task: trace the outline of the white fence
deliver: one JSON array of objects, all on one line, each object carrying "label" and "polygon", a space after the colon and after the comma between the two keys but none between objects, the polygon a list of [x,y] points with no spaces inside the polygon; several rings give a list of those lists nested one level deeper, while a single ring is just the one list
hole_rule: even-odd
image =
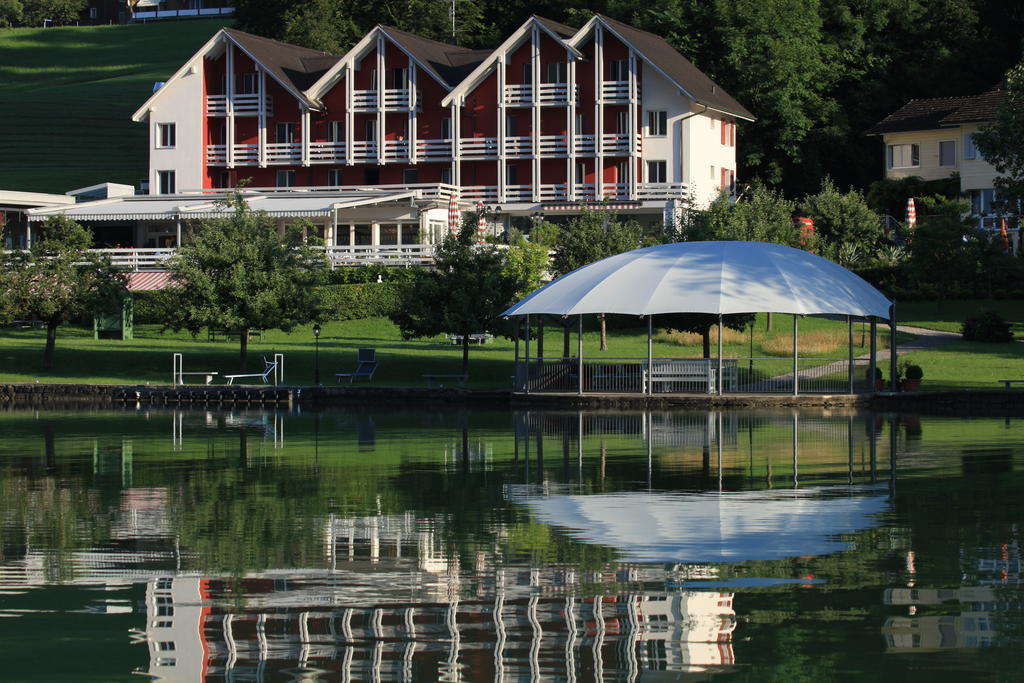
[{"label": "white fence", "polygon": [[[418,244],[416,245],[375,245],[331,246],[325,248],[332,268],[351,266],[373,265],[384,265],[402,267],[417,265],[432,265],[436,245]],[[167,262],[177,251],[173,248],[108,248],[89,251],[107,256],[115,267],[131,271],[161,271],[166,269]]]}]

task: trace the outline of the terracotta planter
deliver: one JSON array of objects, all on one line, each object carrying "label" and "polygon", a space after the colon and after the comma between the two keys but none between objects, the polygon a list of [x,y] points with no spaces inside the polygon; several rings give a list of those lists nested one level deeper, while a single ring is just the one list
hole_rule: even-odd
[{"label": "terracotta planter", "polygon": [[886,390],[886,383],[884,379],[876,379],[876,391],[880,392]]},{"label": "terracotta planter", "polygon": [[905,392],[915,392],[920,389],[921,379],[904,379],[901,383],[901,390]]}]

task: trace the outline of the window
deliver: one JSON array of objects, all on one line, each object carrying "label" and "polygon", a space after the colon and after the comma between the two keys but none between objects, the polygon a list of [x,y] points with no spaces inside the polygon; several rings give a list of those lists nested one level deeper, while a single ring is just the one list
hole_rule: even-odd
[{"label": "window", "polygon": [[970,191],[972,214],[978,216],[985,216],[993,213],[993,204],[995,198],[993,189],[983,189]]},{"label": "window", "polygon": [[159,641],[158,644],[158,651],[176,651],[175,643],[172,641]]},{"label": "window", "polygon": [[578,161],[575,168],[575,176],[574,180],[576,184],[581,184],[586,182],[586,163]]},{"label": "window", "polygon": [[163,170],[157,172],[158,178],[158,184],[159,194],[174,194],[176,190],[175,183],[175,171],[171,170]]},{"label": "window", "polygon": [[441,125],[440,129],[441,135],[441,139],[448,140],[452,139],[452,120],[449,116],[441,119]]},{"label": "window", "polygon": [[624,111],[616,112],[616,133],[621,135],[628,133],[628,112]]},{"label": "window", "polygon": [[506,164],[506,186],[513,185],[518,185],[518,177],[517,166],[514,164]]},{"label": "window", "polygon": [[406,89],[408,86],[408,68],[393,68],[390,72],[390,87],[394,89]]},{"label": "window", "polygon": [[516,137],[518,134],[518,117],[515,115],[507,115],[505,121],[505,135],[508,137]]},{"label": "window", "polygon": [[736,140],[736,130],[735,123],[729,122],[725,120],[721,120],[721,144],[727,146],[735,146]]},{"label": "window", "polygon": [[716,175],[716,168],[713,164],[710,167],[710,177],[712,180],[715,179]]},{"label": "window", "polygon": [[887,164],[888,168],[892,169],[920,167],[920,153],[918,144],[896,144],[887,146]]},{"label": "window", "polygon": [[89,7],[89,18],[92,19],[97,19],[98,15],[98,8],[94,7]]},{"label": "window", "polygon": [[956,162],[955,141],[951,140],[947,141],[939,141],[939,167],[949,167],[956,166]]},{"label": "window", "polygon": [[532,84],[533,80],[533,67],[532,62],[527,62],[522,65],[522,84],[527,85]]},{"label": "window", "polygon": [[567,83],[567,66],[566,62],[550,62],[545,66],[547,67],[546,80],[547,83]]},{"label": "window", "polygon": [[628,60],[624,59],[618,60],[610,60],[608,63],[608,80],[613,81],[627,81],[629,78],[629,65]]},{"label": "window", "polygon": [[575,117],[575,133],[579,135],[584,133],[585,119],[584,114],[578,112]]},{"label": "window", "polygon": [[976,146],[973,139],[973,133],[963,133],[963,158],[969,160],[976,159],[978,155]]},{"label": "window", "polygon": [[449,166],[440,170],[440,182],[443,184],[452,184],[452,170]]},{"label": "window", "polygon": [[735,171],[723,167],[721,171],[720,190],[733,194],[735,190]]},{"label": "window", "polygon": [[327,138],[329,142],[344,142],[345,138],[344,127],[343,121],[329,121],[327,127]]},{"label": "window", "polygon": [[407,185],[418,184],[418,173],[417,169],[405,169],[403,172],[403,184]]},{"label": "window", "polygon": [[370,71],[369,84],[369,90],[377,90],[378,83],[377,74],[377,69],[373,67]]},{"label": "window", "polygon": [[663,160],[658,160],[656,161],[647,161],[647,182],[652,183],[667,183],[667,162]]},{"label": "window", "polygon": [[364,182],[369,185],[376,185],[380,183],[380,172],[379,168],[367,167],[364,171]]},{"label": "window", "polygon": [[296,178],[296,170],[278,170],[276,174],[276,187],[291,187],[295,186]]},{"label": "window", "polygon": [[628,162],[624,161],[620,161],[615,165],[616,177],[616,183],[623,184],[628,182]]},{"label": "window", "polygon": [[648,111],[648,136],[663,136],[667,135],[667,111]]},{"label": "window", "polygon": [[221,171],[219,177],[219,188],[230,188],[234,187],[234,183],[232,181],[232,173],[229,171]]},{"label": "window", "polygon": [[343,185],[342,169],[328,169],[327,174],[327,185],[330,186],[335,187]]},{"label": "window", "polygon": [[238,94],[255,94],[258,92],[259,78],[258,73],[246,73],[242,75],[239,91],[238,89]]},{"label": "window", "polygon": [[377,139],[377,123],[376,119],[372,119],[365,121],[365,141],[370,142],[375,142]]},{"label": "window", "polygon": [[158,137],[157,146],[160,148],[171,148],[175,147],[176,141],[176,123],[157,123],[157,139]]},{"label": "window", "polygon": [[275,127],[275,141],[278,143],[289,143],[294,141],[296,127],[296,123],[277,123]]}]

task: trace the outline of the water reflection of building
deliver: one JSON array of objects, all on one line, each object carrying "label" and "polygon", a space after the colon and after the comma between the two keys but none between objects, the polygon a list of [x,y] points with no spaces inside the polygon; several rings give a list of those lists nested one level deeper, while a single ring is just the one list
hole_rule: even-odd
[{"label": "water reflection of building", "polygon": [[500,583],[490,598],[411,603],[377,602],[362,583],[362,573],[340,572],[292,577],[270,574],[231,582],[179,576],[151,580],[147,588],[147,626],[145,635],[151,653],[148,674],[168,680],[195,680],[201,675],[265,679],[298,669],[339,672],[343,680],[422,680],[426,671],[439,672],[441,680],[484,680],[562,678],[597,681],[614,672],[632,679],[645,670],[694,671],[733,663],[731,636],[735,623],[731,593],[703,592],[546,595],[524,590],[514,581]]}]

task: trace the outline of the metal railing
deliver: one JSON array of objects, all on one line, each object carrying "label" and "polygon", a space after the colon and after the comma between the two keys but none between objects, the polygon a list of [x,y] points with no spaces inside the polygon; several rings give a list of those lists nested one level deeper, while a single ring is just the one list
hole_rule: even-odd
[{"label": "metal railing", "polygon": [[[253,116],[259,114],[259,104],[260,98],[259,94],[236,94],[231,97],[232,110],[235,115],[244,116]],[[228,95],[206,95],[206,112],[208,116],[226,116],[228,111]],[[271,96],[265,94],[264,98],[267,117],[273,115],[273,100]]]},{"label": "metal railing", "polygon": [[628,101],[629,97],[629,81],[603,81],[601,85],[601,97],[606,101]]},{"label": "metal railing", "polygon": [[[332,268],[375,264],[397,266],[428,265],[433,263],[436,246],[431,244],[416,244],[412,245],[345,245],[324,247]],[[115,267],[129,271],[162,271],[167,269],[167,261],[175,255],[176,248],[106,248],[89,250],[90,252],[107,256]]]},{"label": "metal railing", "polygon": [[[728,394],[832,394],[865,393],[875,390],[870,380],[870,362],[866,359],[854,359],[852,367],[848,359],[815,358],[799,359],[795,388],[792,359],[777,357],[755,358],[722,358],[722,392]],[[709,394],[718,392],[718,358],[654,358],[649,369],[646,357],[603,357],[599,360],[584,360],[582,367],[582,389],[583,393],[674,394]],[[579,362],[577,358],[545,358],[517,359],[514,390],[531,393],[577,393],[581,390]]]}]

